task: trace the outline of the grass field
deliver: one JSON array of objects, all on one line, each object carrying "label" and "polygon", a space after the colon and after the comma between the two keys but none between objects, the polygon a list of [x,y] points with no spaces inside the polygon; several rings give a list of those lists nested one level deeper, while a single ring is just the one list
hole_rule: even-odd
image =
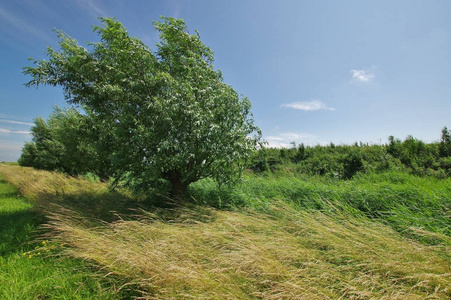
[{"label": "grass field", "polygon": [[192,196],[200,201],[215,207],[241,206],[250,207],[257,210],[263,210],[276,199],[289,203],[302,210],[319,210],[323,212],[332,212],[338,209],[351,215],[358,217],[363,215],[388,225],[404,235],[432,244],[444,244],[451,245],[451,179],[438,179],[430,177],[419,177],[399,172],[393,172],[378,174],[369,174],[358,176],[351,180],[343,180],[320,177],[293,176],[288,171],[282,174],[248,175],[244,178],[244,183],[232,190],[223,192],[219,191],[213,182],[208,180],[194,184],[191,190]]},{"label": "grass field", "polygon": [[113,299],[126,293],[120,294],[114,285],[121,283],[102,278],[97,271],[82,261],[60,256],[57,248],[61,248],[61,244],[46,240],[36,240],[39,226],[44,220],[43,216],[34,210],[32,202],[28,201],[20,195],[16,188],[6,183],[0,178],[0,299]]},{"label": "grass field", "polygon": [[[11,242],[3,249],[12,249],[18,245],[22,247],[2,256],[1,285],[7,277],[21,281],[33,267],[25,264],[41,264],[39,269],[57,270],[59,280],[67,281],[65,285],[55,281],[35,278],[19,283],[25,286],[41,285],[44,294],[70,297],[83,292],[82,298],[113,297],[115,288],[126,282],[148,299],[203,299],[336,299],[340,298],[363,299],[449,299],[451,295],[450,209],[450,181],[416,177],[397,173],[361,176],[349,181],[333,180],[316,177],[298,177],[287,174],[246,175],[243,183],[230,191],[218,190],[211,181],[200,182],[190,187],[190,194],[196,201],[168,209],[154,208],[136,200],[126,191],[111,191],[104,183],[21,167],[0,165],[0,175],[14,186],[48,217],[44,238],[51,245],[66,245],[60,249],[63,259],[35,256],[30,259],[24,258],[22,253],[32,250],[36,245],[24,243],[39,221],[30,215],[31,225],[17,225],[17,232],[6,236],[22,236],[22,242]],[[98,271],[115,276],[99,287],[89,275]],[[23,199],[15,198],[25,212],[30,212],[31,204]],[[18,192],[3,184],[5,198],[16,196]],[[67,290],[56,290],[55,286],[67,286]],[[90,270],[79,258],[93,266]],[[145,210],[139,209],[140,205],[147,205]]]}]

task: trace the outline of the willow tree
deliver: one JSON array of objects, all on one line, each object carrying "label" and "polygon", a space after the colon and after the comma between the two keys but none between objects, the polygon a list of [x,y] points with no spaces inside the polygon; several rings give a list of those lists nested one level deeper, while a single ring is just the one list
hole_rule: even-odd
[{"label": "willow tree", "polygon": [[104,154],[110,153],[111,143],[108,143],[111,138],[111,134],[98,126],[96,120],[91,119],[89,115],[81,114],[76,108],[64,109],[55,106],[53,111],[47,119],[47,121],[40,117],[34,120],[34,125],[31,129],[32,141],[25,144],[22,150],[22,154],[18,161],[21,166],[27,166],[39,169],[61,171],[73,175],[85,174],[89,172],[95,173],[103,180],[108,179],[111,166],[110,157]]},{"label": "willow tree", "polygon": [[156,51],[152,51],[139,39],[131,37],[121,23],[113,19],[103,18],[101,26],[93,28],[100,37],[100,42],[89,43],[86,49],[75,40],[59,30],[58,35],[60,49],[47,48],[48,60],[34,60],[34,66],[24,68],[24,73],[31,76],[28,86],[50,85],[63,87],[66,100],[71,104],[81,106],[113,134],[115,142],[111,149],[112,161],[115,176],[126,180],[138,189],[146,189],[166,179],[172,185],[172,197],[182,198],[189,184],[206,177],[214,178],[220,184],[232,183],[239,178],[251,151],[256,148],[260,135],[259,129],[254,125],[249,99],[241,97],[232,87],[224,82],[220,71],[213,68],[213,52],[201,42],[199,34],[190,34],[183,20],[165,17],[153,25],[160,34],[160,41],[156,46]]}]

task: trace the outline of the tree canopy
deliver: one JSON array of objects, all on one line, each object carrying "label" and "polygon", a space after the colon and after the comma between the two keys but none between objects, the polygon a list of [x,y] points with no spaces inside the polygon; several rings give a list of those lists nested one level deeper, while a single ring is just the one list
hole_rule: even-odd
[{"label": "tree canopy", "polygon": [[104,155],[108,145],[106,142],[108,134],[96,126],[92,121],[88,115],[82,114],[74,108],[66,109],[55,107],[53,111],[46,122],[43,118],[39,117],[34,120],[35,125],[31,128],[32,136],[32,142],[26,143],[22,150],[22,154],[18,161],[20,165],[33,167],[46,170],[56,170],[65,172],[69,174],[74,175],[92,172],[97,174],[100,178],[105,179],[110,175],[110,163],[108,155]]},{"label": "tree canopy", "polygon": [[182,197],[189,184],[203,178],[211,177],[221,184],[234,182],[238,179],[252,150],[256,149],[260,136],[260,131],[254,124],[249,100],[240,96],[232,87],[224,82],[220,71],[213,69],[213,52],[201,42],[199,34],[190,34],[183,20],[165,17],[153,24],[161,36],[154,52],[139,39],[131,37],[121,23],[113,19],[103,18],[100,26],[94,27],[94,31],[100,36],[100,41],[88,44],[87,48],[80,46],[76,40],[58,30],[60,50],[47,49],[48,60],[34,60],[34,66],[24,68],[24,73],[32,76],[27,86],[51,85],[63,87],[65,98],[69,103],[80,106],[100,125],[114,137],[110,152],[112,165],[116,179],[125,179],[137,189],[146,189],[163,179],[171,183],[173,197]]}]

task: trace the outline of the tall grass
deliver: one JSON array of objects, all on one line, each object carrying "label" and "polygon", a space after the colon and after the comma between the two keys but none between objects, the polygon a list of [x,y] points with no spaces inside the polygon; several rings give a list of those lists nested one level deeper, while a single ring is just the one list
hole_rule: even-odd
[{"label": "tall grass", "polygon": [[49,225],[58,241],[71,245],[67,253],[73,256],[92,261],[114,273],[125,277],[139,285],[149,298],[172,298],[241,299],[254,297],[268,299],[294,298],[317,299],[346,297],[351,298],[388,298],[423,299],[427,297],[446,298],[451,296],[450,258],[441,257],[441,252],[450,249],[429,247],[403,238],[389,227],[360,218],[344,215],[329,216],[318,211],[299,211],[284,203],[276,202],[265,214],[252,211],[235,212],[183,207],[177,210],[173,219],[162,219],[153,214],[144,212],[137,221],[119,221],[94,228],[85,225],[67,212],[52,215],[52,220]]},{"label": "tall grass", "polygon": [[36,240],[39,227],[44,221],[43,215],[33,209],[33,203],[20,196],[18,190],[5,182],[0,177],[0,299],[111,299],[128,295],[126,291],[119,292],[120,281],[102,278],[99,272],[80,260],[58,255],[57,248],[61,248],[61,244],[45,240]]},{"label": "tall grass", "polygon": [[[447,225],[445,217],[449,207],[449,190],[447,181],[429,181],[399,174],[373,175],[349,181],[337,181],[318,178],[299,178],[284,176],[261,176],[247,175],[243,184],[230,191],[219,190],[209,181],[200,182],[190,188],[190,193],[198,203],[208,203],[210,207],[188,204],[169,210],[158,209],[133,211],[134,216],[110,213],[114,217],[104,218],[114,203],[125,206],[132,201],[127,193],[111,192],[105,184],[80,179],[69,178],[60,174],[0,165],[0,174],[19,188],[23,193],[41,204],[41,208],[49,208],[49,204],[58,203],[60,208],[48,211],[47,237],[56,243],[67,245],[63,253],[88,261],[104,270],[138,286],[146,298],[246,299],[253,298],[276,299],[372,298],[399,299],[449,299],[451,295],[451,259],[446,230],[440,229],[440,224]],[[435,241],[435,247],[421,242],[423,238]],[[109,222],[92,222],[98,215]],[[228,210],[218,210],[210,206],[228,207]],[[421,219],[416,224],[411,219],[412,215]],[[404,231],[410,229],[409,236],[418,239],[407,238]],[[90,200],[94,208],[85,210]],[[103,203],[107,212],[100,213]],[[382,205],[375,200],[380,196]]]},{"label": "tall grass", "polygon": [[19,192],[27,198],[33,201],[33,206],[38,210],[48,212],[59,205],[64,207],[83,212],[84,216],[94,219],[109,221],[116,220],[118,216],[111,212],[124,213],[129,212],[131,208],[136,208],[146,203],[133,198],[129,192],[125,190],[112,190],[107,183],[99,182],[90,178],[86,179],[82,177],[75,178],[61,173],[36,170],[32,168],[5,165],[0,164],[0,175],[7,181],[17,188]]},{"label": "tall grass", "polygon": [[[368,174],[357,176],[352,180],[341,180],[322,177],[292,176],[276,174],[266,174],[262,176],[250,175],[245,176],[243,184],[227,191],[220,191],[212,181],[205,180],[192,186],[190,190],[192,197],[215,207],[226,207],[243,206],[264,211],[265,207],[277,199],[294,204],[300,209],[313,209],[325,212],[333,212],[337,207],[355,216],[364,215],[389,225],[396,230],[410,237],[414,237],[424,242],[435,244],[439,243],[451,245],[451,179],[438,179],[430,177],[420,177],[398,172],[389,172],[378,174]],[[430,235],[425,234],[426,231],[434,233]]]}]

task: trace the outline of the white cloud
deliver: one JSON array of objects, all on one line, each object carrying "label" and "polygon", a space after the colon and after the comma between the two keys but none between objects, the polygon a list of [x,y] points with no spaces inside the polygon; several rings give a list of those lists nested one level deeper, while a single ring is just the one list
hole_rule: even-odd
[{"label": "white cloud", "polygon": [[352,75],[351,79],[352,81],[365,82],[369,82],[373,80],[374,80],[375,76],[374,73],[369,70],[351,70],[350,72]]},{"label": "white cloud", "polygon": [[281,107],[286,107],[295,109],[300,110],[307,111],[328,110],[332,110],[330,111],[336,110],[335,108],[331,108],[321,101],[317,100],[311,100],[313,101],[303,102],[297,102],[286,104],[282,104]]},{"label": "white cloud", "polygon": [[17,130],[13,130],[5,128],[0,128],[0,134],[24,134],[28,135],[32,133],[29,131]]},{"label": "white cloud", "polygon": [[0,123],[7,123],[12,124],[25,125],[32,126],[35,124],[26,122],[11,120],[6,120],[0,119]]},{"label": "white cloud", "polygon": [[278,148],[288,148],[292,147],[291,142],[295,142],[297,144],[303,143],[307,145],[314,145],[317,139],[314,135],[308,134],[302,134],[289,132],[287,133],[282,133],[272,136],[264,137],[264,139],[267,143],[267,147]]}]

